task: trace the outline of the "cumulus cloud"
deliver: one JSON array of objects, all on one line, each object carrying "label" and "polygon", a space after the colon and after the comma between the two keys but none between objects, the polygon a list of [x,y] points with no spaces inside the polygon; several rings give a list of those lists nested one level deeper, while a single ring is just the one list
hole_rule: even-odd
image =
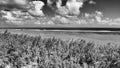
[{"label": "cumulus cloud", "polygon": [[87,13],[85,13],[85,17],[88,18],[92,16],[91,14]]},{"label": "cumulus cloud", "polygon": [[32,1],[32,3],[34,6],[34,10],[30,9],[29,11],[28,9],[29,14],[31,14],[33,16],[39,16],[37,17],[41,16],[44,16],[44,14],[42,10],[43,6],[45,5],[44,2],[40,1]]},{"label": "cumulus cloud", "polygon": [[70,20],[64,17],[57,15],[56,16],[52,18],[52,21],[56,24],[67,24],[71,21]]},{"label": "cumulus cloud", "polygon": [[69,15],[73,16],[71,15],[76,16],[80,14],[80,8],[82,8],[83,4],[86,0],[67,0],[66,4],[63,6],[62,5],[62,0],[48,0],[48,5],[52,7],[51,8],[55,10],[55,12],[63,15]]},{"label": "cumulus cloud", "polygon": [[120,18],[115,18],[117,19],[112,19],[112,21],[108,24],[111,25],[120,25]]},{"label": "cumulus cloud", "polygon": [[95,13],[99,16],[103,16],[103,13],[100,11],[95,11]]},{"label": "cumulus cloud", "polygon": [[102,22],[101,17],[99,16],[95,16],[96,21],[98,22]]},{"label": "cumulus cloud", "polygon": [[[4,0],[0,1],[0,2],[0,7],[4,7],[3,8],[1,11],[3,12],[0,12],[4,14],[3,15],[2,17],[7,19],[10,20],[11,19],[12,20],[16,20],[15,17],[15,16],[12,15],[16,15],[16,17],[19,17],[22,15],[23,16],[27,15],[27,17],[31,17],[28,15],[34,16],[32,17],[37,17],[44,16],[44,14],[42,10],[43,6],[45,5],[44,2],[40,1],[33,1],[29,2],[28,6],[29,4],[29,8],[30,6],[34,7],[31,9],[23,8],[26,9],[27,12],[21,12],[23,11],[16,6],[22,7],[25,6],[23,7],[28,7],[24,5],[27,5],[28,1],[29,0],[11,0],[12,2],[11,4],[10,0]],[[9,10],[10,9],[10,11],[4,11],[4,9],[8,9]],[[16,10],[11,10],[12,9],[18,9]],[[15,6],[13,7],[8,7],[10,6]],[[29,15],[27,14],[25,13],[29,13]],[[24,16],[23,18],[25,18]]]},{"label": "cumulus cloud", "polygon": [[95,17],[96,21],[100,23],[101,22],[102,22],[103,13],[100,11],[95,11]]},{"label": "cumulus cloud", "polygon": [[65,6],[61,7],[60,7],[55,11],[61,15],[65,15],[64,16],[68,15],[69,11],[68,10]]},{"label": "cumulus cloud", "polygon": [[62,0],[47,0],[47,5],[53,9],[55,9],[61,7],[62,3]]},{"label": "cumulus cloud", "polygon": [[0,11],[5,14],[1,16],[3,17],[1,18],[4,18],[8,20],[16,20],[18,18],[13,17],[12,13],[10,12]]},{"label": "cumulus cloud", "polygon": [[[47,0],[48,7],[49,5],[58,15],[67,16],[67,15],[76,16],[80,14],[80,8],[82,8],[83,3],[88,0],[67,0],[66,5],[62,6],[62,0]],[[1,4],[3,8],[3,5],[5,8],[6,6],[8,10],[9,7],[10,11],[12,9],[8,6],[12,6],[13,9],[13,7],[17,9],[18,9],[18,7],[26,10],[26,12],[27,10],[29,14],[33,16],[44,16],[44,14],[42,10],[43,6],[45,5],[43,1],[32,1],[32,5],[33,3],[34,5],[34,9],[30,9],[31,5],[31,4],[27,4],[31,2],[28,0],[0,0],[0,6]]]},{"label": "cumulus cloud", "polygon": [[110,18],[102,18],[104,17],[103,12],[99,11],[95,11],[95,12],[94,16],[96,21],[100,24],[110,24],[108,25],[112,24],[113,20]]},{"label": "cumulus cloud", "polygon": [[92,0],[90,0],[89,3],[90,4],[96,4],[96,2]]},{"label": "cumulus cloud", "polygon": [[80,14],[80,10],[78,10],[82,7],[83,3],[82,1],[72,0],[68,0],[66,4],[67,9],[68,7],[69,14],[78,15]]},{"label": "cumulus cloud", "polygon": [[85,13],[85,19],[88,21],[94,22],[98,22],[100,24],[107,24],[112,21],[110,18],[104,18],[103,20],[104,14],[103,16],[103,12],[99,11],[95,11],[95,12],[91,14],[89,13]]},{"label": "cumulus cloud", "polygon": [[118,18],[114,19],[115,22],[119,22],[120,24],[120,18]]},{"label": "cumulus cloud", "polygon": [[[74,21],[69,20],[71,19],[69,18],[68,20],[68,17],[72,16],[72,17],[76,18],[75,17],[81,13],[80,11],[80,7],[81,9],[85,1],[89,1],[87,0],[67,0],[66,4],[63,6],[62,5],[62,0],[47,0],[48,6],[49,6],[57,13],[55,17],[51,18],[53,19],[49,21],[50,25],[52,23],[60,24],[64,24],[68,23],[67,24]],[[100,11],[96,11],[92,14],[89,13],[85,13],[85,20],[81,20],[83,19],[76,21],[73,22],[79,22],[81,24],[82,22],[86,23],[84,22],[90,22],[88,23],[92,22],[105,23],[111,22],[111,19],[103,19],[103,17],[104,17],[102,12]],[[33,5],[33,9],[29,9],[28,12],[31,16],[38,17],[44,16],[43,10],[42,10],[44,5],[46,4],[42,1],[31,1],[33,2],[28,2],[30,3]],[[29,3],[27,2],[29,1],[25,0],[11,0],[11,3],[10,0],[0,0],[0,5],[10,5],[14,3],[15,6],[15,4],[22,7],[22,6],[26,7],[24,6]],[[5,12],[7,13],[3,13],[7,15],[3,15],[3,17],[10,20],[11,18],[11,20],[15,20],[16,19],[12,14],[14,13],[9,12]],[[89,3],[90,4],[95,4],[97,3],[92,0],[90,0]],[[114,22],[120,22],[120,21],[119,17],[118,19],[115,19]],[[13,7],[16,8],[18,7]],[[38,21],[37,23],[39,23]]]}]

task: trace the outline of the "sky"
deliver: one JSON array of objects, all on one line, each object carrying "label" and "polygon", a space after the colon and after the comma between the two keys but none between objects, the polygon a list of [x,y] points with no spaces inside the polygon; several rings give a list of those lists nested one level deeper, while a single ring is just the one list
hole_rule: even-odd
[{"label": "sky", "polygon": [[[38,2],[40,3],[35,5],[40,5],[36,7],[39,8],[34,11],[34,10],[27,11],[33,16],[35,16],[39,14],[39,16],[45,16],[43,15],[47,16],[45,15],[49,16],[53,16],[50,18],[54,17],[52,18],[56,17],[56,14],[54,13],[58,12],[56,13],[62,17],[63,17],[67,18],[63,15],[76,15],[75,18],[76,16],[81,17],[83,13],[84,17],[87,12],[87,15],[89,15],[89,18],[92,20],[90,17],[92,16],[96,20],[99,22],[103,22],[103,20],[106,21],[104,20],[108,21],[108,19],[111,23],[112,20],[117,20],[117,21],[119,20],[120,22],[120,6],[119,8],[120,4],[119,5],[120,1],[120,0],[77,0],[77,2],[73,3],[69,2],[69,5],[68,2],[70,0],[62,0],[62,7],[59,7],[55,6],[54,3],[52,5],[48,5],[47,0],[41,0],[41,2]],[[13,4],[13,2],[15,1],[15,5],[12,5],[12,7],[17,8],[16,5],[20,7],[20,11],[22,9],[28,9],[28,2],[23,1],[25,0],[11,0],[13,1],[12,3],[10,0],[0,0],[0,7],[1,5],[6,7],[6,6],[10,8],[11,9],[9,5]],[[8,16],[8,18],[12,19],[10,18],[14,19],[14,16],[8,12],[7,18]],[[5,4],[4,6],[3,3],[5,3],[1,1],[7,1],[7,5]],[[50,1],[54,2],[53,1],[58,1],[56,0],[50,0]],[[86,19],[88,18],[86,15],[86,18],[82,17],[81,20],[82,18]],[[42,6],[42,1],[45,4],[43,5]],[[41,8],[39,12],[39,9],[41,7],[43,8]],[[6,16],[3,15],[3,17],[7,17]],[[36,3],[38,3],[37,1]],[[27,3],[27,5],[25,4]],[[67,5],[67,9],[66,7]],[[57,7],[57,9],[55,8]],[[79,13],[80,11],[80,15]],[[97,15],[96,13],[97,11]]]},{"label": "sky", "polygon": [[[80,8],[81,13],[94,13],[96,11],[101,11],[103,13],[104,17],[112,18],[116,18],[120,17],[120,6],[119,8],[120,4],[120,0],[92,0],[96,3],[94,4],[90,4],[89,1],[84,2],[83,6],[84,7]],[[45,6],[44,11],[46,13],[51,14],[55,12],[53,11],[48,7]],[[65,4],[66,1],[63,0],[63,4]]]},{"label": "sky", "polygon": [[103,14],[105,17],[114,18],[120,17],[120,0],[92,0],[96,2],[96,4],[90,4],[87,2],[84,3],[83,8],[81,8],[81,12],[86,13],[84,12],[92,13],[97,10],[98,11],[104,12],[103,13]]},{"label": "sky", "polygon": [[[81,15],[83,13],[94,13],[96,11],[101,11],[103,13],[104,17],[112,18],[116,18],[120,17],[120,6],[119,8],[120,4],[120,0],[92,0],[96,3],[92,4],[88,3],[91,1],[89,0],[82,0],[85,1],[82,6],[81,8],[80,6],[80,11]],[[47,15],[53,15],[54,16],[55,11],[50,8],[51,7],[46,6],[47,0],[40,0],[43,1],[45,4],[43,8],[43,12]],[[67,1],[68,0],[62,0],[62,5],[65,5]]]}]

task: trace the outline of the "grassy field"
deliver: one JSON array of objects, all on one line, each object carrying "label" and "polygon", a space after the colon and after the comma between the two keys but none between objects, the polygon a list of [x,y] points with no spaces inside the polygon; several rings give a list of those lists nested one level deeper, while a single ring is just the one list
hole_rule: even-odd
[{"label": "grassy field", "polygon": [[80,32],[80,31],[75,33],[68,31],[49,31],[31,30],[19,30],[17,29],[5,31],[6,30],[2,29],[0,31],[0,68],[120,68],[120,43],[116,43],[120,40],[115,38],[119,37],[119,34],[109,33],[100,33]]},{"label": "grassy field", "polygon": [[[91,39],[97,41],[97,40],[102,41],[107,41],[105,42],[109,41],[118,42],[119,44],[120,36],[120,32],[108,32],[102,31],[104,32],[90,31],[75,30],[77,31],[74,30],[70,31],[71,30],[67,31],[53,30],[41,30],[27,29],[22,30],[18,29],[8,29],[9,32],[17,34],[25,34],[33,36],[39,36],[40,35],[44,38],[57,37],[57,38],[66,39],[80,39],[78,38]],[[6,29],[1,29],[0,32],[4,32],[5,30]]]}]

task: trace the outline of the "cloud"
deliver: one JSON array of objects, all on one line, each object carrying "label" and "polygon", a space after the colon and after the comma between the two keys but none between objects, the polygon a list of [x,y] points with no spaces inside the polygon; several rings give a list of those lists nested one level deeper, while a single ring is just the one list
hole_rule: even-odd
[{"label": "cloud", "polygon": [[102,22],[103,13],[100,11],[95,11],[95,15],[94,13],[95,17],[95,20],[100,23],[101,22]]},{"label": "cloud", "polygon": [[2,18],[4,18],[8,20],[17,20],[17,18],[15,16],[14,18],[11,12],[0,11],[5,15],[2,15]]},{"label": "cloud", "polygon": [[[52,8],[56,13],[57,14],[63,16],[67,16],[68,15],[72,16],[76,16],[80,14],[80,8],[82,8],[83,3],[88,0],[67,0],[66,5],[62,6],[62,0],[47,0],[47,2],[48,6]],[[33,16],[44,16],[44,14],[42,10],[43,6],[45,5],[43,1],[31,1],[33,2],[35,6],[34,10],[32,9],[30,9],[30,7],[31,5],[27,3],[31,2],[28,0],[0,0],[0,6],[1,4],[3,8],[3,5],[5,9],[7,6],[7,10],[8,8],[10,10],[14,8],[17,9],[22,8],[19,10],[23,9],[27,11],[28,11],[29,14]],[[8,7],[10,6],[12,6],[12,8]]]},{"label": "cloud", "polygon": [[112,25],[113,24],[113,20],[110,18],[105,18],[103,14],[103,12],[99,11],[95,11],[95,15],[94,13],[95,17],[95,20],[100,24],[105,24]]},{"label": "cloud", "polygon": [[52,21],[56,24],[67,24],[71,21],[70,20],[64,17],[57,15],[56,16],[52,18]]},{"label": "cloud", "polygon": [[103,16],[103,13],[100,11],[95,11],[96,15],[101,16]]},{"label": "cloud", "polygon": [[65,15],[64,16],[68,14],[69,11],[68,10],[65,6],[61,7],[60,7],[56,10],[55,11],[61,15]]},{"label": "cloud", "polygon": [[[4,7],[3,9],[3,10],[0,10],[3,12],[0,12],[5,14],[2,14],[2,18],[3,17],[10,20],[10,19],[13,20],[17,20],[15,18],[17,15],[18,19],[21,15],[26,15],[27,12],[22,12],[22,10],[19,10],[21,9],[17,10],[13,10],[15,11],[11,10],[11,9],[11,8],[10,8],[9,7],[10,3],[11,5],[10,0],[6,0],[3,0],[7,3],[5,3],[1,1],[0,4],[4,6],[5,7],[7,7],[8,10],[9,8],[10,10],[10,11],[3,11],[5,9]],[[34,4],[33,5],[33,9],[28,9],[30,10],[26,9],[28,11],[29,15],[34,16],[32,17],[37,17],[44,16],[44,14],[42,10],[42,9],[45,4],[41,1],[33,1],[28,3]],[[26,4],[26,2],[21,0],[19,1],[20,0],[11,0],[12,1],[13,1],[15,2],[13,3],[18,5],[19,4],[19,6],[24,6],[22,5]],[[13,9],[14,8],[14,9],[18,9],[19,8],[15,7],[12,8]],[[29,16],[27,15],[27,17],[31,17]],[[25,18],[25,17],[26,16],[22,17]],[[13,5],[15,6],[17,5]],[[14,16],[15,14],[16,16]],[[20,2],[21,3],[19,3],[19,2]],[[14,12],[14,13],[13,14],[13,12]]]},{"label": "cloud", "polygon": [[98,22],[102,22],[102,20],[100,16],[95,16],[96,21]]},{"label": "cloud", "polygon": [[118,18],[114,19],[115,22],[119,22],[120,24],[120,18]]},{"label": "cloud", "polygon": [[78,10],[82,7],[83,3],[84,2],[79,2],[75,0],[71,0],[71,1],[68,0],[66,4],[67,9],[68,7],[69,13],[70,14],[75,15],[79,15],[80,14],[80,10]]},{"label": "cloud", "polygon": [[110,25],[120,25],[120,18],[115,18],[117,19],[113,19],[109,24]]},{"label": "cloud", "polygon": [[80,8],[82,8],[83,4],[86,0],[67,0],[66,4],[63,6],[62,7],[62,2],[61,4],[62,0],[48,0],[48,4],[56,13],[64,15],[69,15],[73,16],[71,15],[76,16],[80,14]]},{"label": "cloud", "polygon": [[95,22],[93,23],[98,22],[100,24],[107,24],[112,21],[110,18],[104,18],[103,20],[104,14],[103,16],[103,12],[99,11],[95,11],[95,12],[91,14],[89,13],[85,13],[85,19],[88,21]]},{"label": "cloud", "polygon": [[12,10],[14,9],[12,8],[17,9],[25,10],[29,8],[28,3],[30,1],[26,0],[0,0],[0,8],[6,9],[4,8],[6,8],[10,10]]},{"label": "cloud", "polygon": [[91,14],[87,13],[85,13],[85,17],[88,18],[92,16]]},{"label": "cloud", "polygon": [[90,4],[96,4],[96,2],[92,0],[90,0],[89,3]]},{"label": "cloud", "polygon": [[29,0],[0,0],[0,4],[3,5],[1,4],[5,5],[6,3],[6,5],[11,4],[24,5],[26,5],[27,4]]},{"label": "cloud", "polygon": [[44,2],[40,1],[32,1],[32,3],[34,6],[34,10],[30,9],[29,11],[28,9],[28,13],[33,16],[39,16],[37,17],[41,16],[44,16],[44,14],[42,10],[43,6],[45,5]]}]

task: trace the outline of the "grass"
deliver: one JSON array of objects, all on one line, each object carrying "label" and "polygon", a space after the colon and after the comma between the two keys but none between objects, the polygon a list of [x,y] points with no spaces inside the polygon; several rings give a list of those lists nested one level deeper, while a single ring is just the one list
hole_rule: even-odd
[{"label": "grass", "polygon": [[[94,32],[90,31],[86,31],[76,30],[78,31],[72,30],[74,31],[70,30],[71,31],[67,30],[66,31],[62,31],[58,30],[60,31],[54,30],[56,31],[52,30],[40,30],[30,29],[26,29],[22,30],[18,29],[14,30],[16,29],[8,29],[8,31],[14,34],[26,34],[32,36],[37,36],[41,35],[43,38],[47,38],[54,37],[62,39],[73,39],[71,38],[76,39],[81,39],[79,38],[83,39],[83,38],[87,40],[88,39],[96,41],[99,40],[97,41],[108,42],[109,41],[114,42],[118,42],[119,44],[120,36],[119,35],[120,33],[116,31],[117,32],[96,32],[92,31]],[[4,33],[5,29],[1,29],[0,32],[3,33]]]},{"label": "grass", "polygon": [[5,68],[120,68],[120,45],[110,42],[103,44],[98,44],[97,42],[90,40],[88,41],[84,39],[75,39],[63,40],[59,38],[54,37],[52,38],[44,38],[41,36],[32,36],[20,34],[13,34],[7,31],[3,32],[5,33],[0,33],[0,67]]}]

